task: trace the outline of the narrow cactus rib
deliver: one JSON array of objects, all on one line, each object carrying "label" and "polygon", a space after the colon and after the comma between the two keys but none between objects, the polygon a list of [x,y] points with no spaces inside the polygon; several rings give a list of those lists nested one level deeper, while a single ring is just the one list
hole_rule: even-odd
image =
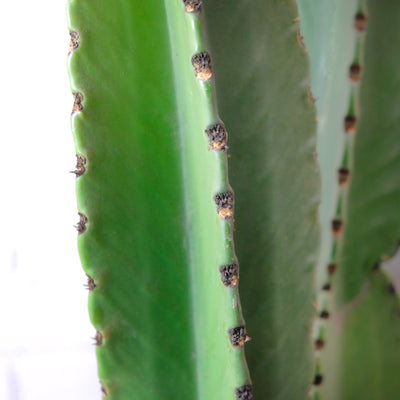
[{"label": "narrow cactus rib", "polygon": [[[214,86],[210,79],[213,74],[214,63],[207,47],[199,14],[187,13],[182,24],[179,19],[179,15],[176,11],[177,4],[165,1],[168,19],[172,54],[176,54],[179,48],[188,47],[188,54],[193,54],[190,60],[195,70],[196,84],[201,95],[187,99],[187,82],[194,75],[186,73],[187,68],[184,61],[174,63],[174,71],[177,90],[176,92],[178,107],[190,107],[190,113],[197,114],[199,106],[203,106],[206,115],[202,122],[203,128],[200,133],[195,126],[181,126],[183,149],[183,164],[191,165],[184,161],[196,157],[196,150],[185,132],[192,132],[202,135],[201,140],[208,139],[210,144],[206,147],[213,170],[213,181],[207,188],[212,188],[209,194],[217,207],[215,217],[219,217],[220,244],[218,257],[223,262],[235,262],[236,258],[233,240],[233,194],[228,180],[227,167],[227,133],[218,116]],[[219,385],[217,375],[218,365],[214,371],[209,367],[208,352],[210,338],[203,334],[209,325],[209,336],[217,335],[217,321],[211,322],[209,313],[193,312],[193,322],[195,327],[202,327],[202,335],[195,335],[198,349],[197,367],[199,394],[199,398],[211,398],[217,396],[215,387]],[[223,336],[231,341],[231,332],[243,324],[237,284],[226,288],[219,279],[217,292],[223,288],[226,292],[221,304],[224,310],[223,325],[227,324]],[[243,350],[233,350],[225,361],[233,371],[229,379],[231,388],[224,396],[230,397],[239,386],[251,384],[244,358]],[[194,310],[200,310],[201,306],[208,294],[207,282],[209,274],[200,262],[197,266],[193,263],[191,271],[193,282],[204,281],[204,291],[194,290],[193,303]],[[191,170],[192,177],[186,179],[186,188],[187,204],[197,203],[199,211],[204,207],[204,202],[196,195],[198,183],[202,181],[204,173],[201,168]],[[191,210],[187,210],[187,226],[192,226],[192,236],[195,230]],[[208,251],[208,248],[192,248],[192,252],[198,252],[198,258],[202,257],[199,253]],[[210,266],[213,277],[219,270],[219,264]],[[250,338],[245,334],[239,348]],[[181,33],[176,27],[182,25]],[[219,335],[218,342],[223,338]],[[186,124],[187,120],[181,119]]]},{"label": "narrow cactus rib", "polygon": [[[396,123],[399,117],[394,105],[398,102],[398,92],[390,89],[399,76],[393,56],[400,37],[392,28],[393,20],[390,16],[399,13],[399,4],[367,0],[363,2],[337,2],[333,19],[338,20],[325,26],[337,34],[335,23],[346,33],[345,44],[339,45],[339,35],[331,39],[323,57],[314,51],[318,40],[305,31],[305,43],[311,47],[312,66],[319,66],[328,53],[336,54],[337,58],[328,69],[327,76],[335,76],[339,63],[342,72],[340,78],[335,78],[335,84],[347,98],[346,109],[342,110],[342,116],[334,113],[343,99],[335,104],[334,88],[324,91],[321,78],[314,69],[312,91],[326,100],[319,106],[320,130],[326,130],[318,139],[323,180],[323,197],[321,216],[325,237],[319,265],[318,281],[321,291],[318,297],[318,309],[329,312],[329,319],[319,318],[314,327],[316,374],[323,375],[323,381],[313,387],[313,399],[326,400],[345,399],[396,399],[400,388],[396,374],[389,372],[399,370],[400,356],[398,349],[400,322],[398,318],[399,303],[393,291],[393,286],[382,273],[379,267],[382,257],[395,249],[400,235],[400,219],[395,210],[400,201],[400,180],[395,175],[393,167],[400,168],[400,151]],[[335,132],[330,133],[328,121],[335,119],[342,132],[342,137]],[[328,167],[325,159],[336,152],[340,156]],[[333,226],[342,221],[341,235],[336,235]],[[332,2],[320,2],[327,12],[332,6]],[[301,0],[305,16],[310,2]],[[378,61],[377,54],[384,48],[378,59],[389,60],[387,65]],[[329,135],[338,143],[327,146]],[[346,66],[340,59],[347,52]],[[332,182],[333,191],[326,188],[327,182]],[[391,167],[386,167],[389,155]],[[348,87],[343,89],[346,78]],[[343,27],[344,15],[347,27]],[[394,47],[383,44],[390,42]]]},{"label": "narrow cactus rib", "polygon": [[[319,315],[314,324],[314,335],[316,368],[315,379],[313,383],[312,393],[314,400],[324,398],[326,381],[333,381],[329,374],[330,370],[325,352],[332,337],[330,315],[332,311],[332,297],[337,289],[337,285],[331,290],[335,277],[334,272],[341,267],[340,256],[343,240],[343,232],[347,225],[346,216],[347,196],[349,177],[351,173],[354,139],[357,127],[357,111],[360,107],[356,103],[358,98],[359,82],[361,68],[359,61],[361,57],[362,37],[359,32],[352,44],[354,55],[351,64],[348,68],[349,72],[347,77],[350,88],[349,92],[348,109],[343,119],[342,129],[338,125],[337,134],[345,136],[343,143],[342,160],[337,171],[337,178],[333,183],[336,188],[337,198],[336,211],[328,227],[322,223],[322,229],[330,229],[331,256],[327,268],[325,266],[325,260],[320,258],[319,275],[318,285],[320,290],[318,294],[317,306],[319,310]],[[360,9],[354,17],[354,24],[357,20],[357,16],[361,12]],[[345,20],[350,23],[350,17]]]},{"label": "narrow cactus rib", "polygon": [[[238,266],[233,243],[233,193],[227,178],[226,130],[224,137],[212,146],[206,131],[210,126],[220,124],[213,92],[212,70],[214,63],[202,36],[200,2],[158,1],[152,4],[140,0],[115,2],[71,0],[68,5],[69,29],[77,34],[80,43],[68,57],[71,85],[75,97],[72,122],[76,151],[85,161],[85,171],[76,179],[78,211],[87,219],[78,223],[78,246],[83,267],[88,276],[90,318],[102,340],[96,348],[99,376],[104,397],[121,400],[136,398],[158,399],[176,396],[183,398],[251,399],[251,384],[242,346],[249,337],[239,337],[240,346],[232,346],[230,330],[244,326],[238,294]],[[221,281],[221,265],[237,265],[236,271],[228,270],[229,285]],[[193,62],[200,53],[201,63]],[[217,206],[215,198],[225,200]],[[76,166],[80,173],[83,166]]]},{"label": "narrow cactus rib", "polygon": [[[379,3],[372,0],[365,0],[358,11],[359,15],[364,15],[365,21],[363,30],[357,34],[362,43],[357,46],[354,59],[362,66],[362,76],[359,84],[352,85],[360,88],[354,95],[355,109],[358,114],[357,131],[355,137],[348,143],[352,147],[348,163],[351,175],[345,207],[347,223],[343,244],[341,264],[344,266],[337,278],[342,281],[342,274],[352,270],[351,278],[343,280],[342,290],[338,294],[338,305],[350,301],[359,291],[371,266],[382,261],[382,257],[390,256],[396,249],[400,234],[400,222],[395,212],[399,198],[399,181],[395,172],[399,165],[399,143],[397,133],[397,113],[398,91],[391,85],[399,79],[395,65],[396,59],[394,49],[400,34],[389,25],[385,26],[386,16],[398,12],[400,6],[389,2]],[[393,48],[387,45],[383,46],[388,61],[380,63],[381,57],[375,57],[383,43],[393,43]],[[362,250],[363,246],[353,246],[356,241],[370,244]]]},{"label": "narrow cactus rib", "polygon": [[343,325],[340,334],[340,347],[333,348],[340,366],[336,381],[329,386],[340,384],[340,398],[346,400],[357,398],[374,399],[379,398],[396,399],[400,390],[400,384],[396,374],[391,372],[400,370],[400,352],[398,347],[400,324],[398,313],[400,306],[398,297],[391,291],[392,285],[383,269],[374,267],[396,251],[400,236],[400,217],[397,210],[400,200],[400,164],[399,91],[395,84],[400,78],[397,60],[397,51],[400,41],[400,35],[396,23],[400,8],[400,4],[389,1],[364,0],[359,7],[356,18],[363,22],[361,27],[355,22],[360,43],[357,47],[354,61],[359,63],[362,71],[358,91],[355,96],[357,119],[357,129],[349,162],[349,168],[352,174],[347,193],[344,212],[347,221],[339,254],[339,268],[334,280],[335,287],[333,303],[336,320],[340,319]]}]

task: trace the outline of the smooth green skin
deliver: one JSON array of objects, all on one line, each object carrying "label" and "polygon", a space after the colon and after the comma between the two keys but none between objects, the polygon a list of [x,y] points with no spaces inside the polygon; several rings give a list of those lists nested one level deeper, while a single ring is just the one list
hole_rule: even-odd
[{"label": "smooth green skin", "polygon": [[365,279],[365,275],[376,262],[380,262],[383,256],[393,256],[400,239],[400,215],[398,211],[400,202],[400,107],[400,73],[396,56],[400,42],[400,31],[397,21],[400,14],[400,3],[387,0],[368,0],[365,5],[369,16],[365,41],[364,67],[360,92],[360,120],[355,142],[353,169],[354,171],[349,189],[345,231],[343,242],[342,259],[338,261],[343,265],[338,274],[337,280],[342,283],[337,300],[339,306],[351,299],[358,293]]},{"label": "smooth green skin", "polygon": [[235,260],[232,224],[218,217],[213,195],[228,190],[226,154],[209,151],[204,128],[219,121],[212,95],[212,84],[199,82],[194,76],[191,58],[194,53],[204,50],[197,16],[185,14],[181,0],[149,2],[138,0],[107,1],[103,0],[71,0],[68,5],[69,29],[79,32],[79,47],[68,59],[72,90],[83,93],[83,111],[71,118],[77,153],[87,157],[87,172],[77,179],[77,209],[88,217],[87,229],[77,240],[84,271],[93,278],[97,286],[89,295],[89,312],[92,323],[104,336],[103,344],[97,348],[99,378],[106,388],[109,399],[233,399],[235,388],[250,382],[243,351],[233,348],[229,341],[228,330],[243,323],[237,290],[224,287],[220,281],[219,266]]},{"label": "smooth green skin", "polygon": [[358,0],[321,0],[317,2],[313,0],[298,0],[301,30],[310,59],[311,83],[311,90],[316,100],[315,104],[318,116],[317,135],[317,150],[321,179],[321,203],[319,209],[319,219],[321,227],[321,249],[319,255],[319,267],[317,273],[317,283],[320,288],[327,280],[326,266],[331,260],[333,242],[331,232],[331,220],[335,217],[339,190],[337,183],[337,169],[341,167],[345,142],[345,136],[343,132],[343,119],[347,112],[351,89],[348,78],[348,68],[353,61],[356,43],[356,33],[353,28],[353,21],[357,8]]},{"label": "smooth green skin", "polygon": [[389,283],[386,277],[379,271],[366,273],[364,284],[357,297],[353,301],[334,313],[328,325],[329,332],[327,336],[328,344],[322,365],[322,370],[324,374],[324,383],[320,388],[320,397],[316,398],[323,400],[334,400],[338,399],[349,400],[357,399],[374,400],[378,399],[397,400],[400,392],[400,384],[397,373],[400,369],[400,352],[398,346],[400,339],[400,324],[398,295],[389,292]]},{"label": "smooth green skin", "polygon": [[245,347],[256,399],[305,399],[313,381],[314,365],[311,335],[311,323],[316,311],[312,304],[315,299],[313,286],[314,268],[317,262],[318,237],[317,216],[319,185],[318,169],[314,155],[315,149],[316,116],[313,105],[308,96],[309,72],[308,57],[297,36],[298,23],[293,20],[298,16],[295,1],[274,0],[234,1],[209,0],[204,2],[204,11],[212,55],[215,62],[215,75],[220,114],[230,133],[230,155],[229,162],[230,180],[236,192],[235,242],[241,266],[240,290],[246,323],[250,336],[254,339]]},{"label": "smooth green skin", "polygon": [[[331,311],[332,305],[331,294],[320,289],[330,280],[327,271],[327,265],[332,261],[332,256],[335,251],[331,230],[331,221],[335,218],[340,191],[337,182],[337,170],[341,167],[345,145],[345,135],[343,131],[343,119],[347,112],[351,89],[348,78],[348,68],[354,58],[357,35],[353,28],[354,16],[357,10],[358,0],[323,0],[316,2],[312,0],[298,0],[301,31],[310,58],[311,88],[314,97],[318,116],[317,133],[317,150],[321,179],[321,203],[319,207],[319,218],[321,229],[321,245],[316,276],[318,309]],[[328,334],[332,331],[332,325],[323,320],[316,318],[313,329],[314,341],[321,338],[326,341],[328,336],[329,340],[325,350],[315,352],[316,371],[324,376],[323,386],[313,388],[315,399],[320,399],[321,390],[325,393],[337,394],[337,384],[340,365],[335,353],[339,345],[336,341],[337,336]]]},{"label": "smooth green skin", "polygon": [[348,194],[346,221],[339,269],[333,285],[340,287],[334,298],[335,310],[342,311],[349,300],[361,295],[363,287],[367,286],[367,296],[345,317],[341,347],[339,354],[341,391],[340,398],[346,400],[357,398],[395,400],[400,396],[400,381],[397,376],[400,369],[400,325],[398,296],[393,296],[388,289],[389,283],[380,271],[377,278],[370,269],[384,257],[393,255],[400,240],[400,216],[398,211],[400,202],[400,93],[399,89],[400,77],[397,58],[400,36],[398,17],[400,13],[400,3],[387,0],[366,0],[366,9],[369,16],[365,40],[362,82],[360,88],[360,119],[354,146],[353,174]]},{"label": "smooth green skin", "polygon": [[[400,392],[398,373],[400,369],[400,325],[398,297],[389,290],[390,280],[380,271],[372,271],[373,265],[394,253],[400,237],[400,217],[398,211],[400,200],[400,143],[399,139],[400,101],[399,87],[400,77],[397,57],[400,40],[397,18],[400,12],[400,3],[389,1],[367,0],[364,4],[368,19],[367,28],[360,61],[363,69],[360,86],[356,93],[358,128],[353,143],[350,147],[350,162],[351,178],[349,188],[340,194],[344,204],[340,211],[344,224],[344,231],[336,252],[338,270],[333,279],[333,291],[329,303],[331,314],[330,321],[325,324],[326,334],[326,346],[319,355],[324,382],[316,392],[315,399],[328,400],[378,399],[397,400]],[[318,21],[332,9],[332,1],[321,2],[318,9],[312,1],[301,0],[302,29],[310,54],[314,96],[328,99],[317,108],[321,120],[332,120],[341,104],[336,104],[335,99],[323,83],[335,74],[347,74],[348,68],[355,56],[354,32],[350,33],[340,47],[341,36],[334,36],[334,31],[345,32],[352,26],[357,3],[336,1],[336,13],[332,15],[331,24],[325,22],[324,29],[332,32],[332,39],[327,41],[324,34],[316,35]],[[322,177],[335,173],[342,160],[335,164],[326,157],[343,152],[343,132],[336,132],[320,123],[318,145]],[[322,204],[321,209],[327,219],[321,223],[326,238],[329,234],[329,220],[333,217],[339,194],[338,188],[331,190],[324,179],[322,199],[328,198],[328,205]],[[341,96],[348,94],[343,115],[337,118],[337,126],[341,126],[350,102],[350,83],[339,76],[335,80]],[[329,247],[323,237],[323,253],[318,275],[322,284],[329,255]],[[317,67],[323,64],[331,65],[324,73]],[[336,64],[330,64],[326,61],[333,53]],[[352,53],[347,65],[343,66],[343,58]],[[329,162],[333,163],[334,171],[329,172]],[[341,48],[341,52],[334,52],[335,48]]]}]

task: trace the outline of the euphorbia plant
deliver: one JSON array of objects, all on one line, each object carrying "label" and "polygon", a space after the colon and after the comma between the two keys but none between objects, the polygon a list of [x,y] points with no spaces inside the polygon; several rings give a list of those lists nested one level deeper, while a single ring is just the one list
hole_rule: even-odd
[{"label": "euphorbia plant", "polygon": [[[291,0],[220,1],[162,0],[70,1],[67,7],[71,40],[68,62],[74,99],[72,123],[77,155],[78,243],[82,264],[88,276],[90,318],[96,328],[98,367],[103,395],[112,399],[289,399],[315,398],[326,399],[395,399],[400,389],[396,372],[400,362],[397,340],[400,322],[394,287],[379,267],[383,255],[392,254],[400,237],[400,184],[400,142],[398,138],[397,77],[393,54],[400,37],[395,21],[386,28],[386,21],[393,19],[400,7],[389,0],[359,2]],[[322,196],[319,187],[319,168],[322,176]],[[239,281],[245,321],[239,299]]]}]

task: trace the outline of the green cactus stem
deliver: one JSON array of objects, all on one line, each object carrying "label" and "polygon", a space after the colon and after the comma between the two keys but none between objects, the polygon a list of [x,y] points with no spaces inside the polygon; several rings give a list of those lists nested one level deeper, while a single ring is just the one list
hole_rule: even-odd
[{"label": "green cactus stem", "polygon": [[79,251],[83,267],[89,278],[89,314],[96,331],[98,370],[104,396],[111,399],[235,399],[251,399],[251,383],[244,357],[243,344],[249,340],[242,316],[238,292],[238,266],[233,243],[234,198],[227,176],[227,133],[217,113],[212,78],[213,61],[203,38],[196,2],[124,0],[112,2],[100,0],[79,1],[71,0],[68,4],[68,21],[71,37],[68,65],[74,99],[72,126],[78,156],[76,190],[80,219],[77,225]]},{"label": "green cactus stem", "polygon": [[317,262],[318,234],[317,210],[319,198],[318,169],[315,157],[316,116],[310,90],[308,57],[301,40],[296,1],[238,0],[234,2],[204,1],[204,10],[211,50],[215,61],[215,75],[220,113],[230,133],[230,179],[235,190],[235,241],[241,265],[240,289],[246,324],[253,340],[245,347],[256,399],[305,399],[314,379],[314,368],[311,326],[315,314],[314,269]]},{"label": "green cactus stem", "polygon": [[[321,290],[318,299],[319,310],[327,310],[329,318],[317,321],[314,332],[317,364],[316,368],[321,378],[314,391],[315,399],[397,399],[400,387],[396,371],[400,370],[400,352],[398,346],[400,335],[399,301],[390,277],[379,268],[381,261],[394,254],[400,237],[400,220],[398,209],[400,202],[400,181],[398,172],[400,168],[399,113],[399,92],[396,82],[400,79],[395,56],[400,37],[396,22],[400,7],[395,2],[374,0],[341,2],[321,2],[317,11],[312,1],[300,0],[305,42],[310,49],[313,93],[324,101],[317,105],[320,122],[318,150],[323,180],[321,213],[322,235],[322,247],[318,275],[318,284]],[[332,35],[317,37],[315,31],[319,15],[326,15],[325,27]],[[319,65],[328,65],[323,71]]]},{"label": "green cactus stem", "polygon": [[[69,0],[68,16],[71,39],[68,60],[73,97],[72,126],[77,152],[78,245],[83,267],[88,276],[89,314],[94,326],[99,376],[104,397],[112,399],[203,399],[242,400],[258,399],[397,400],[400,389],[400,324],[398,296],[391,275],[380,265],[397,250],[400,238],[400,109],[400,73],[397,66],[400,3],[390,0],[297,0],[271,0],[209,0],[119,1]],[[242,317],[238,291],[239,282],[246,321]],[[320,197],[318,168],[323,182]],[[243,356],[245,345],[250,374]],[[230,159],[229,184],[227,167],[228,151]]]}]

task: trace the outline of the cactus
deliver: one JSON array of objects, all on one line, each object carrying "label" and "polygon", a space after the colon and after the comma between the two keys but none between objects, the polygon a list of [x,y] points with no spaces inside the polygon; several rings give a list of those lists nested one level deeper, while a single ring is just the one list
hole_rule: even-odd
[{"label": "cactus", "polygon": [[[394,371],[400,367],[398,302],[393,277],[381,267],[382,261],[394,253],[400,234],[400,219],[395,205],[400,204],[399,165],[400,153],[397,122],[394,51],[400,40],[395,18],[400,6],[389,0],[357,2],[295,0],[237,0],[234,4],[217,0],[119,1],[69,0],[68,21],[71,38],[68,62],[73,97],[72,124],[77,156],[78,246],[83,267],[88,276],[89,314],[96,331],[98,370],[103,396],[112,399],[299,399],[396,399],[400,388]],[[318,218],[319,180],[315,149],[316,138],[323,193]],[[385,64],[375,58],[378,52],[385,54]],[[238,294],[239,282],[244,319]]]},{"label": "cactus", "polygon": [[[397,105],[399,100],[398,90],[395,83],[399,76],[394,55],[400,36],[396,21],[400,6],[394,2],[373,0],[341,2],[322,1],[317,7],[310,0],[300,0],[300,15],[312,24],[304,24],[305,43],[310,50],[313,94],[322,100],[316,103],[319,117],[318,146],[322,178],[322,201],[320,209],[321,220],[322,246],[319,260],[317,282],[320,292],[318,296],[319,308],[327,311],[329,318],[316,321],[314,335],[318,375],[321,384],[313,389],[316,399],[394,399],[398,397],[400,386],[394,372],[400,368],[400,354],[397,348],[400,335],[399,305],[394,284],[394,276],[381,267],[383,261],[394,254],[400,238],[400,218],[396,215],[400,197],[400,148]],[[328,32],[337,33],[316,38],[314,25],[322,22]],[[322,59],[327,60],[325,69],[321,69]]]},{"label": "cactus", "polygon": [[[230,153],[229,166],[231,181],[236,197],[235,241],[239,260],[241,264],[240,290],[247,328],[253,340],[246,347],[246,354],[254,387],[255,399],[298,399],[300,393],[306,394],[310,388],[314,375],[313,351],[310,336],[311,323],[315,314],[313,272],[317,260],[318,240],[317,211],[319,196],[317,166],[314,155],[315,145],[316,116],[309,89],[309,71],[307,54],[301,42],[296,2],[282,2],[260,1],[250,7],[244,0],[229,8],[222,2],[213,1],[205,4],[204,11],[211,51],[215,64],[215,79],[221,116],[229,127],[230,137]],[[240,20],[240,30],[236,27]]]},{"label": "cactus", "polygon": [[248,340],[241,312],[237,283],[238,268],[232,240],[233,193],[228,183],[226,165],[226,131],[217,114],[210,77],[211,71],[210,57],[204,45],[197,14],[186,12],[181,1],[155,5],[141,0],[110,3],[95,1],[71,1],[68,5],[73,52],[69,58],[72,90],[75,94],[72,123],[78,157],[77,177],[77,196],[80,215],[78,244],[83,266],[90,279],[89,311],[91,320],[96,329],[99,375],[104,395],[118,399],[147,398],[169,398],[175,391],[180,399],[193,397],[229,399],[236,393],[246,392],[250,381],[244,358],[243,345]]}]

